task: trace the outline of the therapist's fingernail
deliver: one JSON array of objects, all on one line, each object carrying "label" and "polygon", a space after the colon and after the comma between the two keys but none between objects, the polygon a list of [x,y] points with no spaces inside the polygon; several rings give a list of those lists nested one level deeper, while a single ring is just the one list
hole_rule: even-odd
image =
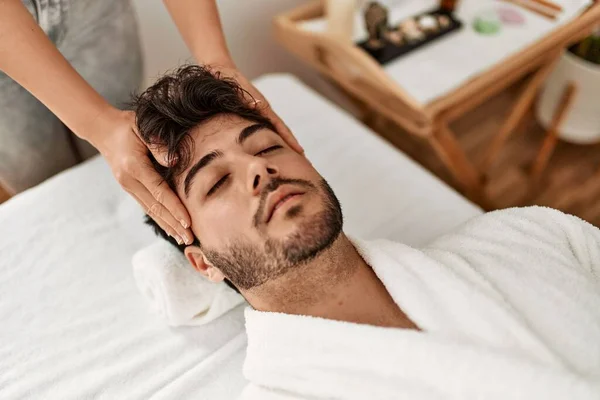
[{"label": "therapist's fingernail", "polygon": [[181,219],[180,222],[184,229],[187,229],[189,226],[187,222],[183,219]]},{"label": "therapist's fingernail", "polygon": [[178,244],[181,245],[183,244],[183,242],[181,238],[177,235],[174,237]]}]

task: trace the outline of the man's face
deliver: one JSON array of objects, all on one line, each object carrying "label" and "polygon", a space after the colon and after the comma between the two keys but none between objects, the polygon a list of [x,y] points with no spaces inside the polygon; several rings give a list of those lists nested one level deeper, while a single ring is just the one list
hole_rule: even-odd
[{"label": "man's face", "polygon": [[193,232],[199,240],[206,259],[240,289],[250,289],[282,275],[294,267],[312,259],[335,241],[342,229],[342,216],[339,203],[328,185],[304,156],[293,151],[277,134],[268,128],[232,115],[221,115],[194,129],[191,134],[194,144],[190,165],[183,173],[177,188],[178,194],[191,215]]}]

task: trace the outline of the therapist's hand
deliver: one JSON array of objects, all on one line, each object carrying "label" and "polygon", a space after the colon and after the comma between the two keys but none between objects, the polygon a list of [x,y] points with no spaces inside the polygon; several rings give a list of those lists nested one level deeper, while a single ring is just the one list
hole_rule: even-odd
[{"label": "therapist's hand", "polygon": [[300,154],[304,154],[304,150],[291,131],[287,126],[272,109],[266,99],[250,81],[244,77],[245,76],[234,67],[217,67],[216,70],[222,73],[225,77],[229,77],[235,79],[241,87],[249,93],[254,99],[253,105],[266,117],[273,123],[278,133],[290,147]]},{"label": "therapist's hand", "polygon": [[92,137],[86,137],[100,152],[108,162],[117,180],[126,191],[134,197],[148,215],[152,217],[165,232],[176,239],[180,243],[192,244],[193,239],[189,214],[178,197],[163,180],[153,167],[147,153],[149,149],[157,161],[166,167],[170,163],[166,159],[166,153],[154,148],[149,148],[139,136],[135,123],[135,116],[133,112],[111,109],[101,116],[97,125],[102,127],[103,132],[99,132]]}]

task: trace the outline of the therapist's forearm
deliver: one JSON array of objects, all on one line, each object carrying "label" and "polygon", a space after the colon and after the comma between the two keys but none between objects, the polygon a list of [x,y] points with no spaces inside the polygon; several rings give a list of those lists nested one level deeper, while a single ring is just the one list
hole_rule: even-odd
[{"label": "therapist's forearm", "polygon": [[0,70],[8,75],[31,93],[47,107],[70,129],[77,135],[88,140],[102,127],[104,114],[112,108],[75,70],[62,55],[41,29],[20,0],[0,0]]},{"label": "therapist's forearm", "polygon": [[234,65],[226,44],[216,4],[216,0],[163,0],[182,37],[198,63],[221,66],[232,66]]}]

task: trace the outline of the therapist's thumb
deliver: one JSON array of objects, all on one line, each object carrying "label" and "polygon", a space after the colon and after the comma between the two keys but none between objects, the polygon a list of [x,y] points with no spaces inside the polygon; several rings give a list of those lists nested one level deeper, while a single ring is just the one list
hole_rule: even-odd
[{"label": "therapist's thumb", "polygon": [[156,160],[160,164],[165,167],[170,167],[177,163],[177,157],[175,154],[169,155],[169,154],[166,148],[153,145],[148,145],[148,148],[152,155]]},{"label": "therapist's thumb", "polygon": [[161,165],[165,167],[169,167],[173,165],[177,162],[177,156],[174,154],[169,154],[168,149],[164,146],[160,146],[156,144],[149,143],[140,135],[138,130],[136,126],[134,126],[133,129],[135,133],[138,137],[146,146],[156,161]]},{"label": "therapist's thumb", "polygon": [[[289,128],[283,121],[273,110],[267,102],[264,107],[262,111],[265,115],[273,124],[277,132],[288,145],[295,151],[301,154],[304,154],[304,150],[292,132]],[[261,106],[260,100],[254,103],[257,107]]]}]

